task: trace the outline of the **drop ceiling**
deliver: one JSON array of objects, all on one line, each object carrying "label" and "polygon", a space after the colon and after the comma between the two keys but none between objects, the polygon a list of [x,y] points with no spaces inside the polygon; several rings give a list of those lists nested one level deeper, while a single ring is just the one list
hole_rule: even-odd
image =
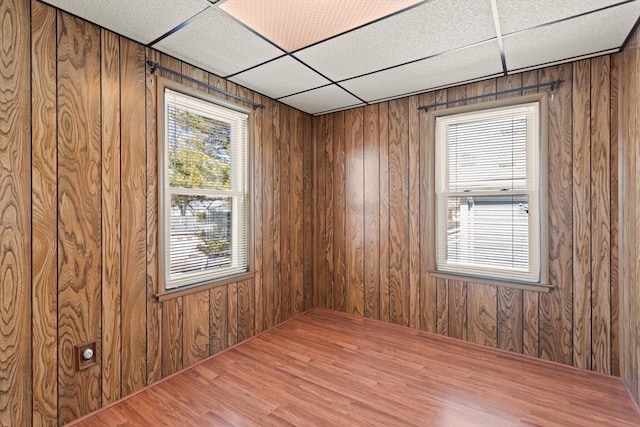
[{"label": "drop ceiling", "polygon": [[619,51],[638,22],[640,15],[640,0],[245,0],[45,0],[50,4],[122,35],[311,114],[319,114],[481,79]]}]

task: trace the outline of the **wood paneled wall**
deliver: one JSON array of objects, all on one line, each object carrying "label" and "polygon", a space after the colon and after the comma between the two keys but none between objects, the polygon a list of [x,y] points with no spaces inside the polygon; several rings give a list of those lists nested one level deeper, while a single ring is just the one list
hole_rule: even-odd
[{"label": "wood paneled wall", "polygon": [[620,304],[619,312],[621,353],[620,360],[620,373],[629,385],[637,401],[640,402],[640,243],[640,86],[637,81],[640,71],[640,30],[637,29],[621,55],[620,66],[620,92],[619,149],[621,166],[619,199],[620,213],[620,288],[619,296]]},{"label": "wood paneled wall", "polygon": [[[619,56],[606,56],[412,96],[314,118],[313,184],[315,253],[314,264],[315,301],[317,305],[418,328],[477,343],[612,374],[619,373],[618,332],[618,149],[617,145]],[[549,250],[549,274],[552,291],[547,293],[435,277],[427,271],[435,258],[429,232],[433,227],[432,174],[434,146],[429,146],[426,113],[417,111],[418,106],[533,85],[563,78],[549,102],[548,202]],[[523,90],[507,96],[530,94],[532,90]]]},{"label": "wood paneled wall", "polygon": [[[313,306],[311,263],[311,165],[312,117],[138,44],[37,1],[1,1],[2,31],[0,100],[0,283],[0,425],[53,425],[65,423],[249,337]],[[255,111],[252,154],[255,266],[256,274],[253,278],[157,303],[157,193],[156,80],[144,63],[149,58],[177,71],[267,106]],[[73,345],[97,339],[97,366],[77,372]]]}]

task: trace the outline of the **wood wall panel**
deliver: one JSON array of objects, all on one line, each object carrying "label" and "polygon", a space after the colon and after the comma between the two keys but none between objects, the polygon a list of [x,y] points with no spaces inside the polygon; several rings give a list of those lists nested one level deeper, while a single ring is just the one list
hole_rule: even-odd
[{"label": "wood wall panel", "polygon": [[549,178],[548,200],[549,218],[549,277],[553,290],[548,293],[540,294],[539,315],[539,337],[540,357],[570,365],[573,360],[572,325],[572,297],[573,291],[572,268],[573,262],[572,241],[572,214],[571,210],[572,190],[572,122],[571,118],[572,68],[571,63],[541,70],[539,76],[541,82],[561,79],[566,81],[557,88],[553,101],[549,103],[549,157],[548,164]]},{"label": "wood wall panel", "polygon": [[273,230],[272,234],[273,266],[272,270],[273,274],[272,280],[273,288],[270,300],[274,307],[274,312],[273,317],[274,325],[280,323],[282,314],[281,285],[281,275],[280,271],[282,258],[281,253],[281,224],[282,220],[281,199],[281,171],[282,165],[280,161],[282,157],[281,146],[280,112],[284,111],[285,107],[280,108],[279,104],[272,104],[271,115],[272,123],[271,121],[273,147],[272,156],[273,162],[272,166],[273,188]]},{"label": "wood wall panel", "polygon": [[[619,89],[618,94],[611,93],[611,99],[617,99],[619,108],[618,127],[618,154],[620,175],[618,176],[619,188],[618,200],[619,212],[619,306],[620,374],[628,384],[636,400],[640,402],[640,314],[640,261],[638,257],[638,241],[640,241],[640,208],[638,204],[640,193],[640,103],[640,87],[638,83],[638,73],[640,73],[640,32],[636,29],[623,52],[619,57],[618,75],[619,81]],[[617,86],[611,85],[612,90]]]},{"label": "wood wall panel", "polygon": [[592,341],[591,364],[595,371],[611,374],[611,255],[611,230],[610,147],[610,56],[591,59],[591,153],[591,204],[592,226],[592,251],[594,255],[591,259],[592,283]]},{"label": "wood wall panel", "polygon": [[146,113],[145,106],[145,51],[142,46],[121,37],[120,43],[121,111],[121,207],[122,216],[127,220],[121,222],[122,253],[122,391],[124,395],[137,391],[146,384],[146,266],[146,193],[146,135],[144,126]]},{"label": "wood wall panel", "polygon": [[291,195],[290,180],[291,165],[290,160],[291,108],[282,105],[279,110],[279,134],[280,150],[278,158],[283,160],[279,167],[280,175],[280,187],[279,191],[280,197],[279,206],[280,220],[279,225],[280,255],[278,287],[280,291],[278,296],[280,309],[280,318],[285,319],[289,317],[291,312],[291,288],[287,286],[282,286],[283,283],[290,283],[292,264],[284,260],[291,260],[291,231],[290,216],[291,200],[284,195]]},{"label": "wood wall panel", "polygon": [[364,216],[364,317],[379,318],[380,308],[380,178],[380,136],[377,105],[365,107],[363,115],[364,126],[363,130],[364,136],[363,146]]},{"label": "wood wall panel", "polygon": [[[604,372],[614,372],[618,357],[615,341],[618,332],[617,307],[614,297],[617,287],[617,258],[615,189],[618,185],[614,123],[624,122],[614,105],[619,91],[613,71],[617,55],[598,58],[459,86],[364,107],[364,166],[361,173],[364,185],[365,269],[364,315],[568,364],[580,364]],[[529,86],[555,79],[565,80],[549,97],[548,195],[549,281],[553,287],[549,293],[435,277],[430,272],[436,263],[433,248],[428,245],[433,233],[433,147],[427,146],[430,131],[424,113],[417,114],[416,106],[459,99],[453,106],[472,103],[480,105],[497,97],[467,101],[464,97]],[[359,132],[360,123],[344,119],[358,113],[356,109],[313,118],[315,144],[325,144],[324,161],[314,161],[314,183],[321,181],[322,201],[331,208],[317,213],[314,238],[325,243],[316,254],[332,253],[331,260],[340,261],[343,222],[351,229],[362,217],[358,210],[351,207],[351,194],[343,195],[344,187],[360,179],[354,175],[361,165],[350,165],[351,157],[342,155],[340,137]],[[323,270],[323,279],[316,304],[354,313],[351,307],[341,307],[342,295],[361,295],[358,283],[348,274],[346,284],[339,263]],[[500,99],[538,93],[535,88],[500,95]],[[379,312],[370,309],[370,295],[379,295]],[[378,218],[377,224],[370,220],[369,211]],[[378,262],[370,262],[373,253],[378,255]],[[377,148],[369,151],[370,140]]]},{"label": "wood wall panel", "polygon": [[408,218],[409,260],[409,276],[408,280],[409,288],[409,305],[408,309],[409,325],[414,328],[420,328],[420,279],[420,251],[421,243],[426,244],[426,241],[421,242],[420,235],[420,154],[420,115],[417,109],[419,100],[418,96],[411,96],[409,100],[408,111],[409,118],[408,141],[408,208],[407,212]]},{"label": "wood wall panel", "polygon": [[100,351],[101,321],[101,184],[101,154],[100,29],[66,13],[58,13],[58,63],[57,67],[58,139],[57,149],[58,201],[58,361],[59,422],[64,423],[101,406],[100,379],[100,358],[95,366],[81,371],[76,370],[75,344],[98,340],[98,355]]},{"label": "wood wall panel", "polygon": [[379,179],[380,193],[380,217],[379,221],[380,231],[380,241],[379,245],[380,261],[380,319],[386,321],[390,321],[390,278],[389,274],[390,250],[389,242],[390,232],[390,200],[389,177],[389,102],[383,102],[378,105],[378,120],[380,136],[379,156],[380,175]]},{"label": "wood wall panel", "polygon": [[210,291],[210,344],[209,346],[211,354],[217,353],[228,347],[228,338],[227,334],[228,326],[228,318],[227,313],[228,305],[227,286],[221,286]]},{"label": "wood wall panel", "polygon": [[497,287],[497,347],[503,349],[519,353],[523,353],[523,291],[518,289],[503,287]]},{"label": "wood wall panel", "polygon": [[619,219],[619,179],[618,174],[620,162],[619,155],[618,127],[619,123],[619,71],[620,55],[612,55],[610,66],[610,137],[611,145],[610,149],[611,193],[610,207],[611,211],[611,224],[610,228],[611,238],[611,323],[611,333],[612,375],[620,376],[619,360],[620,356],[620,328],[615,326],[619,324],[619,239],[620,228]]},{"label": "wood wall panel", "polygon": [[[31,307],[31,290],[27,285],[31,280],[31,250],[27,243],[31,237],[31,154],[29,148],[31,135],[30,44],[30,4],[26,1],[8,1],[0,2],[0,15],[2,19],[2,48],[0,52],[0,63],[2,67],[0,81],[0,219],[0,280],[2,284],[0,297],[0,425],[28,425],[32,422]],[[35,330],[39,346],[37,353],[42,354],[42,340],[48,339],[40,321]],[[46,271],[37,271],[38,290],[44,290],[46,299],[46,285],[41,280]],[[37,365],[36,379],[47,374],[44,362]],[[40,393],[38,399],[46,405],[47,398]],[[36,315],[36,319],[42,321],[44,316]],[[55,239],[49,243],[55,247]]]},{"label": "wood wall panel", "polygon": [[[575,241],[573,248],[573,282],[591,284],[591,217],[590,213],[591,187],[591,126],[589,114],[584,114],[583,109],[573,109],[573,145],[572,149],[573,157],[572,161],[573,193],[573,234]],[[591,303],[592,291],[591,286],[576,287],[573,297],[573,357],[575,366],[586,368],[591,368]],[[591,101],[590,92],[590,77],[591,71],[589,59],[573,63],[573,105],[583,105],[585,110],[590,110]]]},{"label": "wood wall panel", "polygon": [[[56,241],[57,225],[57,212],[56,139],[57,135],[56,108],[56,11],[33,0],[31,22],[32,29],[31,46],[32,111],[31,115],[32,143],[32,191],[31,195],[32,211],[32,326],[32,346],[33,360],[39,362],[33,364],[33,424],[38,425],[46,425],[48,420],[57,419],[57,279],[57,246],[50,243]],[[5,421],[0,416],[0,425]]]},{"label": "wood wall panel", "polygon": [[[305,234],[313,234],[312,219],[312,119],[307,115],[34,0],[0,3],[4,34],[12,47],[2,51],[0,126],[0,182],[3,247],[0,264],[3,310],[0,348],[0,425],[60,425],[245,339],[313,305],[312,242]],[[252,205],[257,216],[252,229],[258,252],[254,258],[255,278],[158,302],[158,201],[157,75],[180,82],[181,78],[165,71],[152,73],[145,63],[146,59],[266,105],[254,115]],[[77,372],[75,344],[97,341],[97,364]],[[33,223],[32,246],[19,244],[30,237]]]},{"label": "wood wall panel", "polygon": [[101,48],[102,130],[102,259],[102,392],[103,405],[121,398],[122,333],[121,314],[121,189],[121,156],[120,95],[120,50],[119,37],[115,34],[102,29],[101,34]]},{"label": "wood wall panel", "polygon": [[493,347],[497,347],[497,342],[498,338],[497,333],[497,314],[498,310],[497,295],[497,287],[489,286],[479,284],[469,283],[467,289],[467,330],[467,339],[471,342],[477,343]]},{"label": "wood wall panel", "polygon": [[[156,291],[159,287],[158,276],[158,210],[150,208],[158,205],[158,150],[156,112],[157,94],[156,79],[148,66],[145,73],[146,89],[145,107],[146,111],[146,181],[147,187],[146,246],[146,300],[147,308],[146,325],[147,347],[146,351],[147,363],[147,383],[152,383],[162,378],[162,336],[161,332],[162,312],[162,306],[155,298]],[[160,62],[160,53],[146,48],[146,57],[154,62]]]},{"label": "wood wall panel", "polygon": [[348,289],[345,296],[347,312],[364,316],[364,300],[365,296],[364,279],[364,151],[364,108],[349,109],[345,114],[345,127],[349,130],[346,134],[345,152],[346,156],[345,163],[346,174],[345,207],[346,218],[348,218],[346,225],[345,245],[346,251],[346,283],[348,283]]},{"label": "wood wall panel", "polygon": [[313,122],[313,171],[318,173],[312,173],[313,187],[313,210],[314,214],[313,219],[313,276],[314,292],[313,305],[323,307],[327,304],[328,300],[326,296],[327,282],[327,274],[325,244],[327,232],[325,224],[326,217],[325,212],[326,207],[325,192],[325,147],[323,138],[325,125],[325,116],[321,116],[318,120]]},{"label": "wood wall panel", "polygon": [[408,189],[408,123],[409,105],[407,97],[389,102],[389,233],[389,251],[390,255],[389,268],[389,314],[391,322],[405,325],[409,324],[409,224],[409,220],[407,212],[409,199]]},{"label": "wood wall panel", "polygon": [[333,236],[334,240],[333,249],[333,255],[334,259],[333,264],[334,271],[333,280],[333,301],[332,308],[337,310],[346,311],[346,289],[347,283],[346,276],[347,272],[346,267],[346,222],[345,218],[346,190],[346,173],[345,166],[346,158],[345,135],[345,112],[339,112],[333,115],[332,127],[333,135],[333,185],[330,187],[333,193]]},{"label": "wood wall panel", "polygon": [[[434,186],[435,178],[435,171],[431,159],[435,150],[435,146],[432,140],[427,140],[427,136],[430,131],[427,121],[422,119],[421,115],[418,115],[419,125],[419,155],[420,159],[419,168],[419,210],[420,270],[419,297],[420,329],[432,332],[437,332],[437,282],[435,277],[429,273],[429,269],[435,264],[433,251],[426,250],[426,246],[432,234],[430,226],[433,222],[433,216],[429,214],[434,208],[434,201],[433,192],[429,190]],[[419,105],[427,105],[435,103],[435,93],[431,92],[419,96]]]}]

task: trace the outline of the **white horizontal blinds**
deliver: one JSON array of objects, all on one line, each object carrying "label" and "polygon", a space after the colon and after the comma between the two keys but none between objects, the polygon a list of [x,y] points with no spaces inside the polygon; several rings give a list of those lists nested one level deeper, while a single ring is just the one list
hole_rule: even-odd
[{"label": "white horizontal blinds", "polygon": [[539,175],[539,103],[522,105],[440,117],[436,118],[436,267],[440,271],[492,278],[531,282],[539,281],[540,260]]},{"label": "white horizontal blinds", "polygon": [[166,287],[170,288],[197,283],[247,271],[247,179],[248,141],[247,114],[165,88],[165,110],[164,197],[165,204],[163,214],[167,217],[164,234]]}]

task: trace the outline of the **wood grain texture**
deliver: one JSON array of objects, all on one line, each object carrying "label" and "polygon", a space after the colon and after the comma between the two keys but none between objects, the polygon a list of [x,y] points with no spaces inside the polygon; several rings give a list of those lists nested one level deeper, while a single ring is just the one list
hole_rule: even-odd
[{"label": "wood grain texture", "polygon": [[389,102],[389,227],[389,250],[390,254],[389,269],[389,314],[391,322],[408,326],[409,320],[409,240],[408,207],[409,200],[408,175],[408,111],[409,105],[407,97]]},{"label": "wood grain texture", "polygon": [[390,235],[390,198],[389,175],[389,102],[383,102],[378,105],[379,113],[378,117],[379,123],[380,138],[379,155],[380,176],[379,180],[380,190],[380,242],[379,246],[380,260],[380,319],[386,321],[390,321],[390,277],[389,273],[390,265],[390,247],[389,243]]},{"label": "wood grain texture", "polygon": [[611,198],[610,179],[611,175],[610,166],[610,57],[606,57],[591,59],[591,118],[592,122],[591,133],[591,172],[592,251],[591,268],[593,278],[592,287],[592,341],[591,364],[595,371],[611,374],[611,238],[610,229],[611,217],[610,206]]},{"label": "wood grain texture", "polygon": [[190,424],[307,425],[402,425],[449,426],[580,425],[586,427],[608,425],[630,427],[639,424],[640,416],[620,379],[509,353],[407,328],[326,310],[316,309],[148,389],[142,393],[83,420],[75,425],[131,424],[146,423],[155,425]]},{"label": "wood grain texture", "polygon": [[346,217],[346,159],[345,112],[339,112],[332,115],[333,119],[332,127],[333,133],[333,184],[331,188],[333,189],[333,255],[334,259],[333,264],[333,303],[332,308],[342,311],[346,310],[347,275],[346,258],[346,230],[347,226]]},{"label": "wood grain texture", "polygon": [[380,180],[380,140],[379,119],[378,115],[379,109],[377,105],[364,107],[363,119],[364,123],[363,159],[364,165],[363,179],[364,191],[364,316],[377,319],[380,315]]},{"label": "wood grain texture", "polygon": [[436,287],[436,311],[437,315],[436,320],[436,333],[443,335],[449,335],[449,292],[448,279],[437,278]]},{"label": "wood grain texture", "polygon": [[[57,246],[51,243],[57,240],[57,176],[56,139],[57,135],[56,108],[56,10],[37,1],[31,1],[31,123],[32,141],[31,173],[32,235],[31,245],[32,295],[32,327],[33,425],[45,425],[57,419],[57,292]],[[6,421],[0,416],[0,424]],[[16,423],[23,422],[17,419]]]},{"label": "wood grain texture", "polygon": [[523,353],[523,291],[516,289],[505,287],[497,287],[497,347],[506,350],[519,353]]},{"label": "wood grain texture", "polygon": [[163,303],[162,314],[162,370],[163,376],[169,375],[183,368],[183,298],[180,297],[175,299],[169,300]]},{"label": "wood grain texture", "polygon": [[183,363],[186,367],[205,358],[209,355],[209,345],[210,341],[209,320],[209,291],[204,291],[192,294],[183,296],[183,347],[182,351],[183,357]]},{"label": "wood grain texture", "polygon": [[[280,272],[282,261],[281,230],[281,215],[282,211],[281,202],[281,169],[283,166],[281,160],[281,144],[280,113],[286,107],[273,104],[272,109],[272,120],[271,124],[272,128],[273,164],[272,174],[273,180],[273,231],[272,235],[273,265],[273,290],[271,294],[271,300],[274,324],[279,324],[282,320],[282,310],[281,289],[282,285]],[[235,343],[230,340],[229,344]]]},{"label": "wood grain texture", "polygon": [[451,337],[466,340],[468,339],[468,335],[467,300],[467,283],[454,280],[448,280],[448,335]]},{"label": "wood grain texture", "polygon": [[314,265],[314,250],[318,242],[314,238],[314,216],[315,212],[313,208],[314,196],[314,179],[313,175],[314,162],[313,158],[314,152],[314,137],[312,117],[302,114],[301,117],[303,129],[301,137],[303,154],[303,235],[304,242],[303,247],[304,275],[303,298],[303,311],[309,310],[310,308],[315,307],[314,302],[314,275],[313,271]]},{"label": "wood grain texture", "polygon": [[291,213],[290,209],[292,204],[291,198],[289,197],[292,193],[290,185],[291,165],[290,159],[291,147],[291,127],[292,109],[287,106],[280,106],[279,114],[280,153],[278,159],[280,162],[280,193],[280,230],[279,234],[280,244],[280,253],[279,276],[278,286],[280,291],[279,296],[280,312],[280,321],[288,319],[291,315],[291,288],[290,286],[292,278],[291,252],[292,231],[291,222]]},{"label": "wood grain texture", "polygon": [[238,341],[238,283],[235,283],[227,285],[227,342],[229,346],[235,345]]},{"label": "wood grain texture", "polygon": [[272,117],[274,113],[274,102],[270,101],[265,104],[266,106],[264,113],[263,111],[262,142],[264,171],[263,176],[263,205],[262,209],[263,215],[263,255],[262,259],[263,265],[263,272],[262,276],[263,286],[263,300],[264,314],[263,329],[267,329],[275,325],[274,287],[274,235],[276,232],[276,226],[274,216],[274,154],[272,138],[273,130]]},{"label": "wood grain texture", "polygon": [[100,338],[101,316],[101,189],[100,180],[101,158],[100,29],[65,13],[59,13],[57,26],[58,32],[58,78],[57,82],[58,124],[58,268],[58,390],[59,422],[63,424],[98,408],[101,404],[100,381],[101,362],[98,358],[94,367],[77,372],[74,351],[74,345]]},{"label": "wood grain texture", "polygon": [[620,374],[627,383],[636,400],[640,402],[640,358],[638,349],[640,345],[640,317],[638,313],[640,306],[640,267],[638,259],[638,238],[640,234],[640,209],[638,209],[638,198],[640,186],[640,152],[638,148],[640,140],[640,131],[638,127],[640,102],[639,101],[640,89],[637,78],[640,67],[640,32],[636,29],[629,41],[625,50],[620,56],[619,73],[619,136],[618,157],[620,161],[619,168],[619,214],[620,218],[619,231],[619,314],[620,336]]},{"label": "wood grain texture", "polygon": [[421,241],[420,236],[420,183],[421,179],[420,162],[420,115],[418,109],[418,96],[409,96],[408,115],[409,124],[408,135],[408,209],[407,213],[408,217],[409,257],[408,298],[409,326],[420,329],[420,273],[421,269],[420,262]]},{"label": "wood grain texture", "polygon": [[573,145],[572,149],[573,157],[572,161],[573,216],[573,236],[575,240],[573,247],[573,282],[580,285],[576,286],[573,297],[573,358],[575,366],[589,369],[591,365],[591,299],[592,295],[591,282],[592,227],[591,218],[591,110],[590,76],[591,70],[589,59],[573,63]]},{"label": "wood grain texture", "polygon": [[303,145],[306,141],[303,135],[305,131],[301,112],[291,108],[291,123],[292,129],[290,135],[290,193],[291,198],[290,213],[291,235],[290,248],[291,270],[290,280],[291,296],[291,305],[290,316],[300,314],[304,309],[305,265],[304,258],[304,217],[305,196],[304,177],[304,158]]},{"label": "wood grain texture", "polygon": [[121,207],[122,217],[127,219],[122,224],[122,387],[123,394],[130,394],[146,385],[147,368],[146,363],[146,281],[146,239],[146,140],[145,127],[140,125],[145,123],[145,52],[143,47],[122,37],[120,43],[121,109]]},{"label": "wood grain texture", "polygon": [[539,332],[539,294],[534,292],[523,291],[523,354],[535,357],[540,357]]},{"label": "wood grain texture", "polygon": [[121,395],[122,336],[121,309],[121,191],[121,167],[120,84],[120,51],[119,36],[106,30],[101,30],[101,59],[102,121],[101,125],[102,135],[102,288],[102,403],[107,404],[119,399]]},{"label": "wood grain texture", "polygon": [[620,376],[620,338],[619,299],[619,235],[620,231],[619,222],[619,179],[618,175],[619,167],[618,133],[619,121],[619,69],[620,55],[612,55],[610,65],[610,137],[611,145],[610,149],[611,193],[610,207],[611,211],[611,224],[610,228],[611,238],[611,323],[611,348],[612,360],[611,375]]},{"label": "wood grain texture", "polygon": [[327,256],[325,250],[325,243],[327,232],[325,223],[326,219],[326,204],[325,191],[326,187],[325,178],[325,146],[329,145],[323,138],[325,125],[327,116],[324,115],[313,121],[313,209],[314,213],[313,236],[313,279],[314,295],[313,304],[317,307],[325,307],[328,303],[326,292],[328,286],[327,279],[327,269],[326,264]]},{"label": "wood grain texture", "polygon": [[467,286],[467,339],[471,342],[493,347],[497,347],[497,287],[493,286],[470,283]]},{"label": "wood grain texture", "polygon": [[228,348],[228,337],[227,333],[228,327],[228,318],[227,314],[228,304],[228,294],[226,286],[220,286],[210,291],[210,343],[209,348],[212,355]]},{"label": "wood grain texture", "polygon": [[365,296],[364,277],[364,155],[364,108],[349,109],[345,114],[346,139],[345,146],[346,156],[345,167],[346,171],[345,210],[346,233],[345,237],[346,261],[346,312],[364,316],[364,300]]},{"label": "wood grain texture", "polygon": [[241,342],[253,336],[255,332],[252,326],[252,309],[254,301],[253,284],[253,280],[246,280],[238,283],[237,286],[237,342]]},{"label": "wood grain texture", "polygon": [[323,294],[326,300],[324,304],[327,308],[332,308],[334,303],[334,219],[334,196],[333,192],[334,170],[333,166],[334,152],[334,148],[333,121],[330,116],[327,116],[321,129],[324,146],[324,153],[323,155],[325,168],[324,175],[324,194],[325,202],[324,206],[325,220],[325,232],[322,244],[322,250],[324,254],[324,264],[326,285]]},{"label": "wood grain texture", "polygon": [[[160,289],[158,273],[158,174],[158,150],[156,110],[157,106],[157,97],[156,76],[151,74],[151,69],[147,66],[145,75],[146,85],[145,109],[146,123],[146,181],[147,187],[146,214],[146,299],[147,311],[146,322],[147,346],[146,350],[147,366],[147,384],[157,381],[162,377],[162,340],[161,328],[162,316],[162,304],[158,302],[155,296]],[[160,54],[156,51],[146,48],[146,58],[156,63],[160,62]]]},{"label": "wood grain texture", "polygon": [[[10,0],[0,2],[0,16],[2,20],[2,39],[0,53],[1,74],[0,83],[0,219],[0,279],[1,285],[0,296],[0,425],[28,425],[32,422],[31,289],[31,250],[28,243],[31,239],[31,179],[30,126],[31,122],[30,55],[30,2]],[[42,316],[37,316],[40,321],[35,333],[39,340],[46,339],[42,334]],[[42,365],[38,365],[37,377],[41,377],[45,372]],[[41,291],[47,284],[40,281],[36,287]],[[36,278],[41,280],[46,271],[38,271]],[[43,395],[38,392],[40,403]],[[38,356],[43,352],[40,346]]]},{"label": "wood grain texture", "polygon": [[571,177],[572,141],[571,100],[572,84],[571,65],[565,64],[540,70],[540,81],[565,80],[557,89],[554,98],[549,104],[549,161],[548,165],[549,177],[548,205],[549,209],[549,274],[550,284],[554,287],[552,292],[540,294],[539,315],[539,336],[540,356],[547,359],[571,365],[573,359],[572,330],[572,295],[573,291],[572,268],[572,225],[571,204],[572,198]]}]

